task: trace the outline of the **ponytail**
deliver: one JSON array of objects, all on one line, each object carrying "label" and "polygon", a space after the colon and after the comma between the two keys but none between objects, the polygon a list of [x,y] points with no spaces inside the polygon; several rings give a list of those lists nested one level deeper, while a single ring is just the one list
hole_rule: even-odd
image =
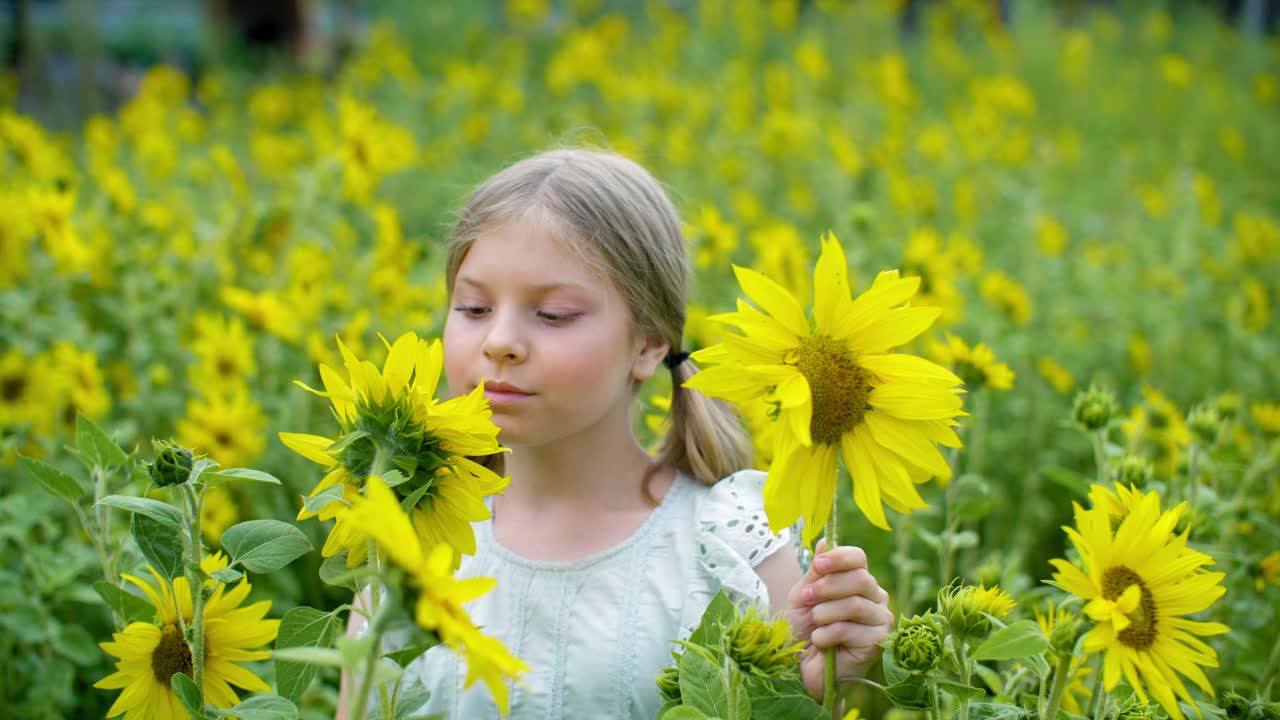
[{"label": "ponytail", "polygon": [[684,383],[698,371],[692,360],[685,360],[672,367],[672,396],[670,410],[670,427],[659,448],[657,462],[659,467],[670,465],[708,485],[739,470],[749,467],[752,459],[752,444],[737,412],[731,405],[721,400],[709,398],[696,390],[684,387]]}]

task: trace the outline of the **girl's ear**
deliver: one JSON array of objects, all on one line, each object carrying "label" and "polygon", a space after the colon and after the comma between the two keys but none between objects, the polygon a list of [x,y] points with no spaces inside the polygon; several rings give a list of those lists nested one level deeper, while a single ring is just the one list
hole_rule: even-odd
[{"label": "girl's ear", "polygon": [[664,340],[654,337],[650,337],[644,341],[633,364],[632,373],[634,379],[642,381],[652,377],[666,357],[670,349],[670,345]]}]

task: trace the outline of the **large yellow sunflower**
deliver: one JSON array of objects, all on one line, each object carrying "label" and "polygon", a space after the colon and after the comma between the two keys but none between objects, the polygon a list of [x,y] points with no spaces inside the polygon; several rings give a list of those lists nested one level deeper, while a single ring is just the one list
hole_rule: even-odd
[{"label": "large yellow sunflower", "polygon": [[337,521],[321,553],[328,558],[348,548],[348,565],[364,562],[367,543],[341,516],[359,493],[361,481],[371,474],[394,470],[399,474],[393,491],[412,507],[410,518],[423,543],[429,547],[444,541],[464,555],[476,552],[471,523],[491,517],[483,497],[501,492],[510,481],[469,458],[502,452],[482,385],[469,394],[441,402],[434,398],[444,361],[441,342],[421,339],[410,331],[391,344],[382,371],[371,362],[359,360],[339,341],[349,380],[325,364],[319,366],[325,392],[303,387],[330,399],[341,430],[337,438],[295,433],[279,433],[281,442],[299,454],[330,469],[311,494],[312,498],[332,487],[340,486],[342,499],[308,510],[304,505],[298,519],[316,516]]},{"label": "large yellow sunflower", "polygon": [[950,371],[922,358],[890,352],[926,330],[940,314],[938,307],[911,307],[906,304],[919,287],[919,278],[899,278],[897,271],[881,272],[869,289],[855,299],[850,298],[845,255],[833,234],[824,238],[814,277],[815,294],[812,318],[807,317],[798,300],[778,284],[753,270],[734,266],[741,288],[759,310],[740,300],[737,311],[714,318],[741,331],[727,336],[723,343],[693,353],[694,360],[711,366],[695,374],[685,386],[741,404],[764,396],[780,426],[764,492],[766,512],[773,527],[786,527],[803,517],[805,542],[811,542],[823,528],[834,497],[837,458],[841,453],[853,479],[855,503],[874,525],[889,529],[882,502],[903,514],[927,506],[914,487],[934,476],[949,478],[951,472],[935,443],[959,448],[960,442],[953,428],[962,412],[960,380]]},{"label": "large yellow sunflower", "polygon": [[456,553],[448,543],[429,544],[423,542],[419,533],[401,507],[398,496],[378,477],[373,475],[367,482],[365,495],[358,498],[346,515],[347,522],[359,533],[374,540],[390,560],[408,573],[410,585],[418,593],[414,608],[415,620],[420,627],[436,632],[441,641],[465,659],[469,670],[465,684],[468,688],[479,678],[489,688],[500,711],[505,715],[509,702],[505,678],[516,678],[528,670],[528,666],[508,651],[500,641],[482,634],[471,620],[462,604],[482,596],[492,590],[496,583],[495,578],[481,577],[458,579],[453,574]]},{"label": "large yellow sunflower", "polygon": [[[1094,500],[1109,499],[1086,510],[1075,503],[1076,528],[1063,527],[1080,556],[1079,564],[1057,559],[1051,561],[1058,571],[1052,578],[1059,586],[1086,601],[1084,612],[1095,624],[1083,640],[1086,653],[1103,653],[1103,681],[1107,691],[1114,688],[1122,676],[1145,703],[1149,691],[1173,719],[1184,720],[1176,699],[1195,704],[1179,675],[1187,676],[1212,698],[1214,692],[1200,666],[1218,667],[1216,651],[1196,637],[1226,633],[1229,629],[1221,623],[1194,621],[1182,616],[1203,611],[1226,592],[1220,583],[1226,574],[1202,570],[1215,562],[1211,556],[1187,547],[1188,533],[1175,534],[1174,529],[1187,504],[1162,512],[1159,494],[1128,489],[1117,506],[1106,491],[1095,485]],[[1113,528],[1114,513],[1128,510]]]},{"label": "large yellow sunflower", "polygon": [[[157,585],[129,575],[121,575],[142,590],[157,609],[156,623],[134,622],[113,635],[113,641],[99,644],[104,651],[118,658],[116,672],[95,683],[95,688],[123,690],[108,712],[107,717],[125,716],[125,720],[184,720],[189,716],[169,684],[174,673],[193,674],[192,655],[183,635],[182,625],[193,621],[193,597],[186,578],[178,577],[170,585],[153,569],[148,567]],[[218,582],[204,605],[204,662],[203,689],[206,702],[220,708],[230,708],[240,702],[235,687],[252,692],[269,692],[271,688],[251,671],[236,663],[265,659],[271,655],[269,649],[253,650],[275,640],[280,620],[264,618],[272,604],[267,600],[240,607],[252,588],[246,579],[231,588]],[[219,553],[206,558],[201,567],[208,573],[227,567],[226,558]]]}]

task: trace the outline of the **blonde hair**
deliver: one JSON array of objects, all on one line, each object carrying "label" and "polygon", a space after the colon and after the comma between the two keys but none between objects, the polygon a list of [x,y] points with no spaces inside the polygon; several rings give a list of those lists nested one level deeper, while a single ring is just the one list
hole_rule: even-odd
[{"label": "blonde hair", "polygon": [[[563,149],[544,152],[509,166],[478,185],[463,208],[450,236],[446,266],[446,287],[452,296],[456,274],[471,244],[485,230],[501,223],[524,219],[546,222],[554,234],[617,287],[627,306],[635,331],[645,338],[661,338],[676,352],[682,347],[690,270],[677,211],[657,180],[637,163],[610,152],[580,149]],[[671,465],[707,485],[750,465],[752,445],[733,407],[681,386],[698,370],[692,361],[686,360],[671,370],[673,386],[669,429],[658,450],[657,467]]]}]

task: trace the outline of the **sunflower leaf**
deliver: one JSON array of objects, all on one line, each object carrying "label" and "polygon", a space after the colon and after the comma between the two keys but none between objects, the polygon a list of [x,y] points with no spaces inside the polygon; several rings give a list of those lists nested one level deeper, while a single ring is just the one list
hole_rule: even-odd
[{"label": "sunflower leaf", "polygon": [[301,530],[288,523],[276,520],[264,519],[243,522],[232,526],[223,533],[221,540],[222,547],[231,557],[234,563],[239,563],[251,572],[260,573],[271,572],[284,567],[299,557],[313,549],[312,543]]},{"label": "sunflower leaf", "polygon": [[75,435],[76,439],[76,448],[79,452],[82,460],[88,467],[124,466],[128,461],[128,457],[115,441],[108,436],[97,424],[84,415],[77,415]]},{"label": "sunflower leaf", "polygon": [[225,584],[229,584],[238,580],[243,577],[243,573],[233,568],[225,568],[220,570],[210,573],[210,577]]},{"label": "sunflower leaf", "polygon": [[139,513],[131,516],[130,529],[132,537],[148,563],[166,578],[174,578],[182,573],[183,545],[183,533],[173,526],[155,520],[147,515]]},{"label": "sunflower leaf", "polygon": [[[401,688],[397,695],[393,711],[392,720],[402,720],[409,717],[411,713],[422,707],[430,699],[430,691],[422,685],[422,683],[415,679],[407,687]],[[381,708],[376,706],[369,711],[369,720],[382,720]]]},{"label": "sunflower leaf", "polygon": [[249,698],[230,709],[224,710],[217,710],[217,718],[232,717],[242,720],[295,720],[298,716],[298,709],[292,701],[278,695],[270,694],[259,694]]},{"label": "sunflower leaf", "polygon": [[[287,648],[325,648],[331,644],[339,624],[335,615],[301,605],[292,609],[282,618],[276,642],[277,650]],[[275,658],[275,668],[278,692],[284,697],[296,703],[310,684],[318,671],[316,665],[282,659],[277,654]]]},{"label": "sunflower leaf", "polygon": [[171,683],[175,693],[193,720],[205,720],[206,716],[201,705],[200,694],[193,680],[188,676],[182,673],[176,673],[172,676]]},{"label": "sunflower leaf", "polygon": [[144,515],[164,525],[172,532],[177,533],[183,524],[183,518],[177,509],[166,503],[148,498],[117,495],[110,495],[99,500],[96,504],[125,510],[132,513]]},{"label": "sunflower leaf", "polygon": [[304,506],[307,512],[316,513],[333,502],[345,502],[343,497],[344,493],[344,486],[340,484],[330,486],[319,492],[311,496],[304,496],[302,500]]},{"label": "sunflower leaf", "polygon": [[19,455],[19,461],[25,471],[51,493],[75,505],[85,492],[83,486],[74,477],[47,463],[24,455]]},{"label": "sunflower leaf", "polygon": [[189,473],[187,482],[194,484],[201,481],[203,475],[207,470],[220,467],[219,463],[208,458],[199,458],[193,464],[192,470]]},{"label": "sunflower leaf", "polygon": [[972,658],[977,661],[988,660],[1006,660],[1022,658],[1040,653],[1048,648],[1048,641],[1040,628],[1034,621],[1022,620],[1011,624],[994,632],[981,644],[975,649]]},{"label": "sunflower leaf", "polygon": [[942,680],[936,681],[938,688],[959,700],[970,699],[970,700],[982,697],[986,694],[983,689],[950,681]]},{"label": "sunflower leaf", "polygon": [[678,660],[680,694],[683,703],[713,717],[724,717],[728,712],[728,705],[725,681],[717,664],[712,658],[709,651],[696,645],[688,645]]},{"label": "sunflower leaf", "polygon": [[151,619],[156,613],[155,608],[145,599],[117,586],[104,581],[93,582],[92,588],[106,604],[127,623]]},{"label": "sunflower leaf", "polygon": [[211,473],[207,473],[201,478],[207,487],[213,487],[226,482],[237,480],[249,480],[268,484],[281,485],[281,481],[271,474],[257,470],[246,468],[233,468]]}]

